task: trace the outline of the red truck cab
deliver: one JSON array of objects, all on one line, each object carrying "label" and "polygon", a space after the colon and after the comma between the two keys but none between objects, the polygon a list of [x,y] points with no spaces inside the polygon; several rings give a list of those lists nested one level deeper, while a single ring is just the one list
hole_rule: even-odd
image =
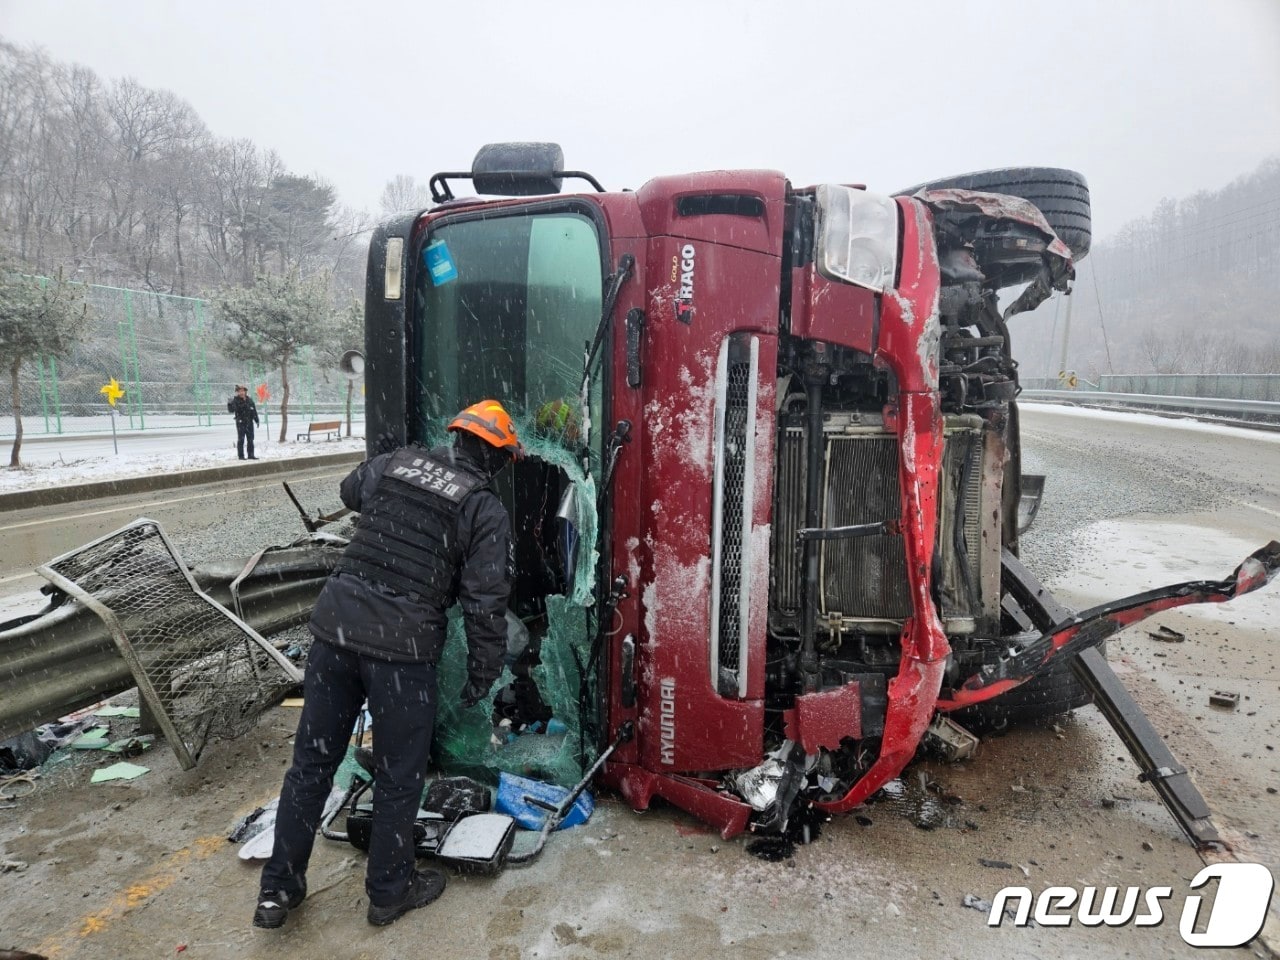
[{"label": "red truck cab", "polygon": [[[482,149],[471,171],[432,177],[437,206],[392,220],[377,229],[370,249],[366,311],[366,424],[370,443],[436,439],[445,418],[469,403],[493,395],[536,431],[549,404],[573,408],[573,430],[561,434],[567,456],[518,466],[503,491],[515,522],[518,569],[513,610],[529,622],[548,615],[547,594],[573,595],[586,565],[590,589],[576,598],[588,612],[586,753],[614,744],[601,778],[640,810],[659,796],[733,835],[745,829],[782,830],[803,806],[836,812],[858,805],[902,770],[939,712],[973,717],[1061,712],[1089,698],[1054,653],[1096,645],[1133,617],[1111,608],[1083,621],[1056,605],[1016,559],[1022,489],[1017,428],[1017,374],[1006,319],[1066,287],[1089,242],[1087,186],[1079,175],[1059,170],[999,171],[886,196],[838,183],[798,189],[774,171],[719,171],[655,178],[635,191],[605,192],[588,175],[567,171],[554,144],[504,144]],[[574,557],[550,558],[546,528],[570,488],[594,502],[593,521]],[[450,183],[464,177],[493,199],[454,199]],[[997,292],[1016,284],[1026,289],[1002,312]],[[596,191],[561,194],[563,180],[579,177]],[[1067,195],[1066,209],[1036,200]]]}]

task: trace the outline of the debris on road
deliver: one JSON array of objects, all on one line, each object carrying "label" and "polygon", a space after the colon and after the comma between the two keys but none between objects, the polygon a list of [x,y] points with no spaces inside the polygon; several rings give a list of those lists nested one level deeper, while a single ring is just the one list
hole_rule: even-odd
[{"label": "debris on road", "polygon": [[0,865],[0,874],[6,874],[11,872],[18,873],[25,872],[28,868],[28,863],[24,861],[10,860],[4,860]]},{"label": "debris on road", "polygon": [[963,906],[989,914],[992,908],[992,903],[973,894],[966,894],[963,898]]},{"label": "debris on road", "polygon": [[278,796],[263,806],[259,807],[234,828],[228,839],[232,842],[244,841],[238,853],[239,858],[243,860],[262,859],[269,857],[274,843],[275,824],[279,798]]},{"label": "debris on road", "polygon": [[1221,691],[1215,691],[1209,696],[1209,701],[1212,706],[1220,707],[1233,710],[1239,706],[1240,696],[1239,692]]},{"label": "debris on road", "polygon": [[993,860],[979,857],[978,862],[982,867],[997,869],[1012,869],[1013,865],[1009,862],[998,860]]},{"label": "debris on road", "polygon": [[35,772],[25,772],[8,776],[0,776],[0,800],[8,801],[20,799],[29,796],[35,792],[36,786],[35,781],[40,775]]},{"label": "debris on road", "polygon": [[94,711],[93,716],[101,718],[109,718],[116,717],[138,719],[140,718],[140,708],[135,706],[113,706],[103,707]]},{"label": "debris on road", "polygon": [[[503,773],[500,777],[496,796],[495,809],[514,818],[521,827],[528,830],[540,830],[547,818],[548,811],[557,808],[568,796],[570,791],[552,784]],[[594,802],[590,792],[584,791],[555,829],[560,830],[567,829],[586,822],[594,811]]]},{"label": "debris on road", "polygon": [[109,744],[108,736],[110,731],[107,725],[92,727],[70,744],[73,749],[82,750],[98,750],[105,749]]},{"label": "debris on road", "polygon": [[1160,624],[1155,631],[1148,631],[1148,636],[1157,641],[1171,643],[1180,643],[1186,641],[1186,635]]},{"label": "debris on road", "polygon": [[955,762],[973,757],[976,753],[980,742],[979,738],[945,715],[938,713],[925,732],[925,745],[938,753],[950,762]]},{"label": "debris on road", "polygon": [[117,780],[132,780],[149,772],[149,768],[122,761],[94,772],[91,778],[91,783],[98,783]]},{"label": "debris on road", "polygon": [[152,747],[155,739],[154,734],[128,737],[112,742],[105,748],[107,752],[118,753],[125,757],[136,757]]}]

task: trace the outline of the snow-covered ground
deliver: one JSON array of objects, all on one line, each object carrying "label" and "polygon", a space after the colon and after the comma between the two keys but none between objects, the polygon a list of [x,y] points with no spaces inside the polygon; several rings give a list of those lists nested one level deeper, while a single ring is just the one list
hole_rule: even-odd
[{"label": "snow-covered ground", "polygon": [[[188,417],[184,428],[165,429],[161,418],[149,418],[147,431],[119,432],[117,454],[110,433],[73,434],[25,439],[21,449],[22,469],[0,468],[0,493],[65,486],[91,482],[228,465],[237,463],[235,426],[229,423],[206,427],[192,427]],[[278,427],[258,429],[255,436],[255,453],[260,460],[303,458],[364,449],[364,421],[352,421],[352,437],[333,441],[298,441],[293,438],[307,427],[308,419],[291,418],[287,442],[278,443]],[[12,440],[0,444],[0,456],[6,459]]]},{"label": "snow-covered ground", "polygon": [[1144,424],[1194,432],[1218,434],[1272,443],[1280,443],[1280,432],[1233,426],[1190,418],[1072,406],[1063,404],[1020,400],[1017,405],[1023,409],[1029,408],[1061,416],[1083,419],[1106,420],[1131,424]]}]

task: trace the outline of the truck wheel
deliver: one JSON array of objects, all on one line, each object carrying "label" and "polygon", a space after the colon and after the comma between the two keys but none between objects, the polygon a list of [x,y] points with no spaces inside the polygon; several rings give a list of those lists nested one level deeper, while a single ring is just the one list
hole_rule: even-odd
[{"label": "truck wheel", "polygon": [[[1067,659],[1055,658],[1047,670],[1006,693],[991,700],[950,714],[951,718],[962,725],[979,732],[996,731],[1012,725],[1049,719],[1092,703],[1092,695],[1081,683],[1072,670]],[[1103,642],[1098,648],[1105,658],[1107,643]]]},{"label": "truck wheel", "polygon": [[1037,206],[1060,239],[1070,248],[1077,263],[1088,254],[1091,243],[1091,213],[1089,188],[1084,177],[1075,171],[1057,168],[1026,167],[997,169],[959,175],[928,182],[897,192],[897,195],[909,195],[925,189],[962,189],[1016,196],[1028,200]]}]

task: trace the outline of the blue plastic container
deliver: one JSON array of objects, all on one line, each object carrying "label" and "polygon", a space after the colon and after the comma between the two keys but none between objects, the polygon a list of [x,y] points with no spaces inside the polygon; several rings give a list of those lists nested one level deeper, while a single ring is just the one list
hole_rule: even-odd
[{"label": "blue plastic container", "polygon": [[[502,773],[499,780],[495,803],[495,810],[510,816],[525,830],[540,830],[550,813],[543,808],[527,801],[525,797],[532,797],[557,807],[569,796],[570,790],[544,782]],[[584,791],[575,802],[566,816],[556,829],[565,829],[587,822],[594,810],[594,801],[589,791]]]}]

